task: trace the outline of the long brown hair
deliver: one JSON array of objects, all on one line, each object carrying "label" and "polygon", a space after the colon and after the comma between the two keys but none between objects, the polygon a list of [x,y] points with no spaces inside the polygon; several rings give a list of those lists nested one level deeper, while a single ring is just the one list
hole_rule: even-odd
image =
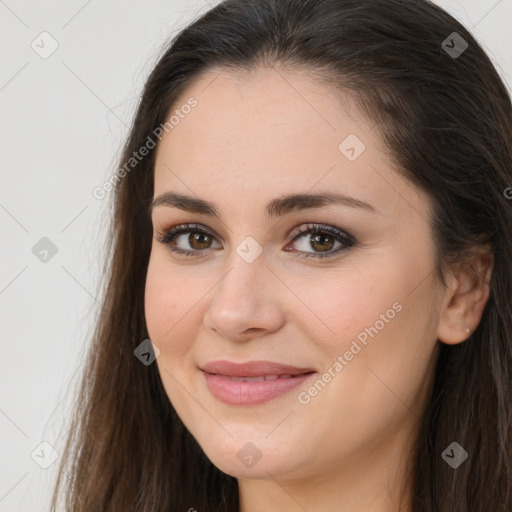
[{"label": "long brown hair", "polygon": [[[414,512],[508,512],[512,511],[512,214],[512,107],[508,90],[481,46],[459,22],[428,0],[226,0],[199,17],[172,40],[147,79],[120,162],[119,169],[144,145],[157,127],[164,125],[179,96],[204,72],[213,69],[247,70],[260,66],[288,66],[307,70],[337,91],[350,91],[366,114],[381,130],[387,148],[404,176],[429,193],[434,209],[432,223],[440,279],[448,266],[463,258],[469,246],[484,239],[490,242],[494,258],[489,299],[478,327],[465,342],[454,345],[441,344],[431,393],[424,414],[414,456]],[[144,288],[153,232],[148,206],[153,196],[153,173],[155,148],[132,169],[119,174],[111,199],[113,209],[101,299],[102,311],[97,321],[52,500],[52,511],[63,495],[66,511],[220,511],[237,512],[239,504],[237,480],[214,467],[179,419],[162,386],[156,364],[143,365],[133,352],[148,337],[144,311]],[[444,461],[441,454],[454,440],[468,452],[469,459],[455,470]]]}]

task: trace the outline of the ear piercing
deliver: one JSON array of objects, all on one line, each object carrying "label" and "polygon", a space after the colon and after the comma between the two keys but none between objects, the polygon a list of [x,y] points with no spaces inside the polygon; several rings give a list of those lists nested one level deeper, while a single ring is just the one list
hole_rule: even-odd
[{"label": "ear piercing", "polygon": [[470,328],[466,327],[465,329],[468,334],[472,333],[471,332]]}]

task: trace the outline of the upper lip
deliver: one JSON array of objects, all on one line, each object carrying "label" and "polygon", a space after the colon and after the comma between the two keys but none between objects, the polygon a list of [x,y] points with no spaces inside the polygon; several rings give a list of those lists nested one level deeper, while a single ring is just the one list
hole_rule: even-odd
[{"label": "upper lip", "polygon": [[298,375],[306,373],[315,372],[313,368],[293,366],[270,361],[251,361],[243,363],[237,363],[226,360],[218,360],[207,363],[200,367],[203,371],[213,374],[220,374],[235,377],[254,377],[272,375]]}]

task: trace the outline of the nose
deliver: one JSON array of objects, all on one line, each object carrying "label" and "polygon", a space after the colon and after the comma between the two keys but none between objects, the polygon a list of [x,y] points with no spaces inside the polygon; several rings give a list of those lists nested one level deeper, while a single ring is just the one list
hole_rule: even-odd
[{"label": "nose", "polygon": [[204,316],[204,326],[225,339],[237,342],[246,341],[255,337],[262,337],[277,330],[284,324],[284,311],[282,307],[284,296],[284,286],[280,281],[266,265],[262,255],[250,264],[237,255],[234,256],[232,265],[218,284],[214,287],[211,302]]}]

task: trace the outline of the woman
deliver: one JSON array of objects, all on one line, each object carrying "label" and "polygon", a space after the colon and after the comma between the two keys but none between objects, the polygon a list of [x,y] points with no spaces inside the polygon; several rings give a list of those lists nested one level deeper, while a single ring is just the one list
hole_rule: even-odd
[{"label": "woman", "polygon": [[512,511],[512,312],[512,232],[510,190],[512,183],[512,109],[508,92],[486,54],[468,31],[442,9],[424,0],[235,0],[227,0],[212,9],[177,35],[148,78],[118,169],[103,316],[99,320],[51,507],[64,490],[66,511],[355,511]]}]

